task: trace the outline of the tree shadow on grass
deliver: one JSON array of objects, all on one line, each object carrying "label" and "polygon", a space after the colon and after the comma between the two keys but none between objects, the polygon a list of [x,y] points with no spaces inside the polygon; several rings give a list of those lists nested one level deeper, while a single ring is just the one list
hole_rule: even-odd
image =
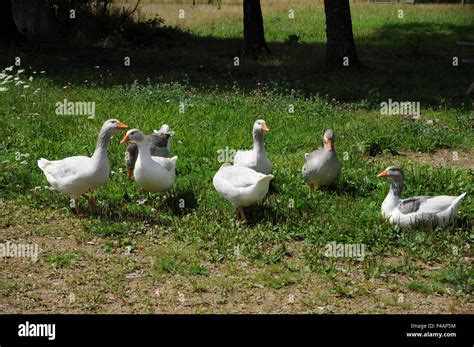
[{"label": "tree shadow on grass", "polygon": [[[168,27],[161,28],[162,39],[152,47],[121,47],[103,48],[96,45],[46,44],[25,53],[6,51],[0,53],[0,63],[5,66],[10,64],[18,54],[34,70],[47,70],[47,75],[55,84],[62,86],[69,82],[76,86],[86,79],[100,87],[107,88],[120,84],[131,84],[136,80],[142,83],[180,82],[191,87],[208,89],[217,86],[223,90],[231,90],[236,83],[247,92],[255,89],[258,83],[270,85],[275,91],[286,94],[293,88],[302,96],[321,95],[347,102],[362,101],[365,107],[377,107],[382,99],[411,100],[437,105],[441,102],[458,106],[465,100],[463,94],[472,81],[469,72],[473,72],[473,67],[464,65],[454,68],[451,63],[453,56],[466,57],[471,51],[455,45],[457,40],[474,39],[469,26],[452,24],[441,26],[437,23],[418,23],[410,22],[385,25],[375,30],[371,35],[355,37],[358,53],[366,68],[361,69],[343,68],[336,71],[326,71],[324,67],[325,43],[300,43],[289,40],[285,42],[268,42],[273,54],[264,59],[254,60],[239,56],[242,39],[236,38],[223,39],[197,36]],[[126,57],[130,57],[130,67],[123,64]],[[239,66],[234,65],[235,57],[240,57]]]}]

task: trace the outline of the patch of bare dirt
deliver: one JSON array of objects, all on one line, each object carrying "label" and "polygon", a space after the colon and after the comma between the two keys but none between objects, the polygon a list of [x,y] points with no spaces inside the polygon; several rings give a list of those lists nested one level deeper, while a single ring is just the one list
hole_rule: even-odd
[{"label": "patch of bare dirt", "polygon": [[446,166],[450,167],[463,168],[474,169],[474,150],[465,151],[461,151],[448,149],[443,149],[433,153],[411,152],[406,155],[408,159],[428,164],[435,166]]}]

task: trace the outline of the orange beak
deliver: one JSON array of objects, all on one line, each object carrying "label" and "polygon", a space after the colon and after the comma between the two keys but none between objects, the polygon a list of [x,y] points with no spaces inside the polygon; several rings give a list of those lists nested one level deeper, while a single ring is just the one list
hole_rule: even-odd
[{"label": "orange beak", "polygon": [[332,139],[328,139],[327,143],[329,150],[333,150],[334,148],[334,143]]},{"label": "orange beak", "polygon": [[127,178],[130,180],[133,176],[133,171],[131,170],[127,170]]},{"label": "orange beak", "polygon": [[125,129],[129,127],[123,123],[119,122],[119,124],[117,126],[118,129]]},{"label": "orange beak", "polygon": [[121,141],[120,140],[120,144],[121,144],[125,143],[129,141],[129,137],[127,133]]},{"label": "orange beak", "polygon": [[265,132],[269,132],[270,130],[266,124],[263,124],[262,126],[262,130]]},{"label": "orange beak", "polygon": [[376,176],[378,177],[387,177],[388,175],[387,170],[385,170],[383,171]]}]

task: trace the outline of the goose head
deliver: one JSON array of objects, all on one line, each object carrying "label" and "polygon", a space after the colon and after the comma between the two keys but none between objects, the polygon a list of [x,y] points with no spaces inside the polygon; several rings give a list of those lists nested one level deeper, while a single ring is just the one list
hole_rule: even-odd
[{"label": "goose head", "polygon": [[104,133],[108,135],[112,135],[117,133],[122,130],[127,128],[129,127],[116,119],[110,119],[106,121],[105,121],[101,129],[101,133]]},{"label": "goose head", "polygon": [[259,119],[254,123],[253,130],[254,133],[265,133],[270,131],[268,130],[270,130],[266,124],[265,120]]},{"label": "goose head", "polygon": [[329,151],[333,151],[334,150],[334,146],[335,136],[334,131],[331,129],[327,129],[324,134],[323,138],[325,146]]},{"label": "goose head", "polygon": [[128,131],[124,137],[120,142],[121,144],[130,142],[131,143],[140,144],[148,140],[147,139],[147,138],[140,130],[136,129],[132,129]]},{"label": "goose head", "polygon": [[388,177],[393,180],[398,180],[403,179],[404,176],[402,170],[394,166],[390,166],[376,176],[379,177]]},{"label": "goose head", "polygon": [[391,189],[393,189],[395,194],[399,196],[400,195],[403,188],[404,182],[404,175],[402,170],[394,166],[390,166],[376,176],[379,177],[388,177],[391,181]]}]

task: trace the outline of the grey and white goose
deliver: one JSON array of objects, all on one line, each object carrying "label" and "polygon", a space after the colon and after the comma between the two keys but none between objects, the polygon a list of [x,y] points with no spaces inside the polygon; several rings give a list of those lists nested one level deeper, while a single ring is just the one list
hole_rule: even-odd
[{"label": "grey and white goose", "polygon": [[302,168],[302,175],[309,187],[309,197],[313,189],[318,187],[331,185],[336,183],[342,168],[337,156],[334,145],[335,137],[334,133],[332,129],[327,129],[323,136],[324,142],[324,148],[316,150],[310,153],[305,153],[305,162]]},{"label": "grey and white goose", "polygon": [[[170,137],[174,135],[174,132],[170,132],[168,124],[163,124],[159,130],[154,130],[150,137],[151,140],[150,145],[150,154],[154,157],[159,157],[168,158],[171,144]],[[125,152],[125,158],[127,174],[128,180],[132,177],[139,151],[136,143],[129,142]]]},{"label": "grey and white goose", "polygon": [[254,170],[265,175],[269,175],[272,171],[272,164],[269,158],[265,148],[264,139],[264,133],[269,132],[269,129],[264,120],[260,119],[255,122],[252,130],[253,140],[253,147],[251,150],[241,151],[242,150],[237,151],[234,157],[234,166],[243,166]]},{"label": "grey and white goose", "polygon": [[462,199],[465,197],[466,193],[456,196],[420,196],[403,199],[400,198],[404,183],[404,175],[401,169],[391,166],[378,174],[378,177],[388,177],[391,181],[389,192],[382,204],[381,210],[383,217],[387,219],[390,223],[405,226],[414,225],[423,222],[427,222],[433,225],[442,226],[448,224],[455,219],[457,210]]}]

